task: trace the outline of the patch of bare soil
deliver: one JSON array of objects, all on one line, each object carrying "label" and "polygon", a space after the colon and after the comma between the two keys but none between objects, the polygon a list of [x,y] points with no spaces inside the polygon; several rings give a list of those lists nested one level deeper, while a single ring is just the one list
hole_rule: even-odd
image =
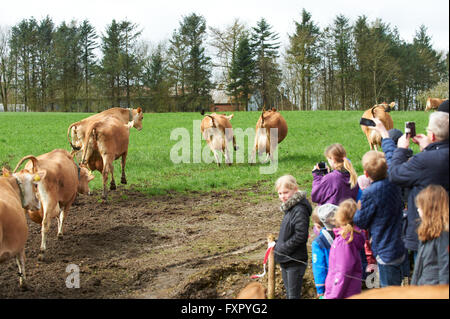
[{"label": "patch of bare soil", "polygon": [[[64,239],[57,240],[57,220],[53,220],[47,240],[47,249],[45,261],[38,261],[38,257],[41,238],[39,225],[28,219],[29,233],[26,249],[26,260],[27,290],[21,291],[18,286],[17,266],[13,258],[0,265],[0,298],[220,298],[234,298],[243,287],[253,280],[249,276],[263,272],[262,263],[266,249],[266,238],[269,233],[277,234],[282,219],[278,199],[268,200],[260,196],[247,196],[249,191],[258,194],[258,187],[233,191],[204,193],[174,194],[150,197],[131,188],[120,187],[111,193],[108,203],[101,203],[99,191],[90,196],[80,195],[64,221]],[[314,298],[315,292],[311,269],[309,266],[304,278],[303,298]],[[275,298],[285,298],[280,271],[277,264]],[[71,264],[79,268],[79,288],[68,288],[66,282],[73,284],[73,270],[67,268]],[[267,286],[267,276],[257,280]]]}]

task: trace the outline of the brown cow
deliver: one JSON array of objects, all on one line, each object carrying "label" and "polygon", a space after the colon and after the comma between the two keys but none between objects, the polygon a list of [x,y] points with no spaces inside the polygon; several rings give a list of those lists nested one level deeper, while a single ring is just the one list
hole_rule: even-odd
[{"label": "brown cow", "polygon": [[267,299],[266,292],[267,289],[260,283],[258,282],[254,282],[250,283],[240,291],[236,298],[237,299]]},{"label": "brown cow", "polygon": [[[287,135],[288,129],[287,124],[285,120],[279,112],[275,108],[271,108],[273,109],[267,111],[263,109],[262,113],[257,122],[256,127],[256,132],[254,145],[251,157],[250,163],[255,163],[256,151],[260,156],[265,152],[270,158],[273,162],[273,155],[275,151],[278,144],[282,142]],[[275,131],[277,135],[277,139],[271,138],[271,133],[274,133]]]},{"label": "brown cow", "polygon": [[[130,108],[126,109],[118,107],[115,107],[93,115],[80,121],[73,123],[68,127],[67,136],[69,142],[73,150],[81,150],[84,145],[85,136],[87,129],[93,122],[97,121],[106,117],[115,117],[124,124],[128,124],[129,122],[133,122],[133,127],[135,127],[138,131],[142,129],[143,111],[141,107],[134,109]],[[72,137],[72,140],[69,138]]]},{"label": "brown cow", "polygon": [[236,145],[235,138],[233,134],[232,126],[230,121],[234,115],[232,114],[228,116],[221,114],[213,113],[205,116],[201,122],[201,132],[208,145],[214,154],[215,159],[218,166],[220,166],[219,152],[222,151],[225,157],[225,162],[231,165],[232,158],[229,153],[228,144],[232,142],[234,149],[237,150]]},{"label": "brown cow", "polygon": [[123,124],[120,120],[114,117],[106,117],[90,124],[87,129],[84,143],[87,147],[84,148],[81,163],[86,165],[92,170],[97,170],[102,173],[103,181],[103,200],[107,199],[107,183],[109,172],[111,174],[110,190],[116,189],[114,177],[114,170],[113,161],[121,157],[121,164],[122,170],[121,183],[126,184],[125,166],[128,149],[130,128],[134,125],[133,121],[127,124]]},{"label": "brown cow", "polygon": [[[393,129],[393,122],[392,118],[389,113],[391,109],[395,106],[395,102],[391,102],[389,106],[387,103],[384,103],[375,105],[371,108],[365,111],[362,116],[363,118],[372,119],[375,117],[382,121],[387,130]],[[362,130],[366,136],[371,150],[378,150],[377,146],[381,146],[381,135],[377,131],[372,128],[368,126],[361,125]]]},{"label": "brown cow", "polygon": [[43,260],[46,249],[46,239],[51,223],[51,219],[58,217],[58,238],[61,239],[63,235],[63,222],[70,208],[76,197],[78,192],[85,193],[89,192],[88,183],[95,177],[85,168],[79,168],[68,151],[61,149],[56,149],[48,153],[43,154],[37,157],[30,155],[23,158],[16,166],[15,171],[19,168],[22,163],[27,160],[32,160],[26,163],[25,168],[29,171],[33,171],[37,170],[46,172],[46,176],[42,179],[42,183],[38,184],[38,193],[41,203],[41,208],[38,210],[32,210],[28,212],[32,220],[41,224],[41,245],[40,249],[39,260]]},{"label": "brown cow", "polygon": [[25,170],[12,174],[5,167],[1,170],[3,174],[0,178],[0,263],[15,256],[19,271],[19,284],[21,288],[25,288],[25,281],[26,277],[25,270],[25,245],[27,241],[28,233],[28,228],[24,209],[40,209],[40,203],[36,195],[36,189],[35,185],[39,185],[47,173],[41,170],[34,173]]},{"label": "brown cow", "polygon": [[440,105],[442,103],[448,99],[432,98],[428,97],[427,99],[425,111],[434,110],[432,109],[437,109]]},{"label": "brown cow", "polygon": [[432,285],[416,286],[412,285],[408,286],[391,286],[382,288],[370,289],[359,294],[351,296],[347,299],[449,299],[449,284],[445,285]]}]

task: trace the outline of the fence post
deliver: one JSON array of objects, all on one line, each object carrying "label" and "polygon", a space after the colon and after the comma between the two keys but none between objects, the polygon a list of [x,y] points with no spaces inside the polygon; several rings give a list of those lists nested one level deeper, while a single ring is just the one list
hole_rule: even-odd
[{"label": "fence post", "polygon": [[[268,299],[274,299],[275,289],[275,268],[274,253],[273,248],[269,254],[268,261],[268,291],[267,295]],[[269,234],[267,238],[268,242],[269,243],[275,240],[275,236],[273,234]]]}]

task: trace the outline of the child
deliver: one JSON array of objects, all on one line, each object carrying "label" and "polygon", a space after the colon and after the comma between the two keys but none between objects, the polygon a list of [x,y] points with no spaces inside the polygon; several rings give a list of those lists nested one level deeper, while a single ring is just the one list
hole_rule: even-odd
[{"label": "child", "polygon": [[368,230],[372,237],[372,249],[378,265],[380,280],[380,286],[383,287],[394,285],[401,285],[403,277],[403,269],[402,265],[406,255],[406,250],[401,237],[402,213],[403,206],[400,189],[398,186],[390,182],[387,176],[387,163],[384,153],[375,151],[369,151],[362,157],[362,163],[365,175],[372,181],[369,187],[365,189],[361,197],[361,208],[356,212],[353,222],[360,228]]},{"label": "child", "polygon": [[324,295],[325,289],[325,281],[328,271],[329,264],[328,264],[330,248],[335,236],[333,231],[334,225],[334,215],[338,208],[338,206],[331,204],[325,204],[315,208],[313,215],[316,215],[322,225],[319,236],[312,242],[312,269],[318,298]]},{"label": "child", "polygon": [[417,231],[420,242],[411,284],[414,285],[430,285],[449,284],[449,198],[445,189],[439,185],[429,185],[416,196],[415,200],[421,222]]},{"label": "child", "polygon": [[[362,231],[366,239],[364,247],[364,250],[361,254],[363,269],[363,280],[367,279],[366,278],[366,273],[370,273],[376,271],[377,267],[376,265],[376,261],[373,255],[373,252],[371,248],[370,240],[370,236],[368,231],[362,228]],[[363,174],[363,175],[358,176],[357,183],[358,181],[359,190],[356,202],[359,203],[363,191],[368,187],[369,187],[372,181],[370,178]]]},{"label": "child", "polygon": [[320,220],[317,211],[318,205],[313,211],[312,215],[311,216],[311,220],[313,224],[313,231],[316,237],[318,237],[320,234],[321,229],[325,226],[323,224]]},{"label": "child", "polygon": [[353,226],[353,217],[356,211],[356,202],[352,199],[347,199],[340,204],[335,216],[336,225],[340,228],[333,229],[335,237],[330,249],[329,262],[329,268],[325,283],[325,299],[341,299],[346,298],[361,292],[362,279],[362,267],[360,254],[360,250],[363,249],[365,239],[360,230],[355,226]]},{"label": "child", "polygon": [[280,229],[279,236],[274,249],[275,257],[275,261],[281,265],[282,277],[288,299],[297,299],[301,298],[302,281],[306,269],[308,257],[307,250],[307,246],[309,223],[312,207],[306,197],[306,192],[298,190],[298,186],[294,177],[290,175],[286,175],[279,178],[276,182],[275,187],[282,203],[280,209],[284,214]]},{"label": "child", "polygon": [[358,192],[357,175],[351,163],[346,156],[346,151],[342,145],[337,143],[331,145],[325,150],[324,154],[327,159],[330,166],[333,170],[332,172],[324,175],[319,169],[317,164],[312,172],[313,178],[311,197],[312,201],[320,205],[327,203],[338,205],[342,201],[349,198],[356,200]]}]

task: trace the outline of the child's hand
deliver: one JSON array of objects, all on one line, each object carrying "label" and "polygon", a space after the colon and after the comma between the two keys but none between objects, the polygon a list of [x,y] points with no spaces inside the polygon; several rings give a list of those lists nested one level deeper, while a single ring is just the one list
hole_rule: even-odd
[{"label": "child's hand", "polygon": [[377,264],[369,264],[366,266],[366,270],[364,270],[368,273],[369,273],[373,272],[377,270]]}]

